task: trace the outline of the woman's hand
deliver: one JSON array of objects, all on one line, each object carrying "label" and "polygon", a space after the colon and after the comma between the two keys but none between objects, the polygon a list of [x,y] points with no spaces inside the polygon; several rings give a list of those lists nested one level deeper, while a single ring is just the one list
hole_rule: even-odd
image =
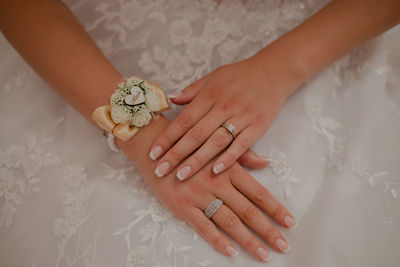
[{"label": "woman's hand", "polygon": [[[186,222],[205,240],[221,253],[228,256],[234,256],[238,253],[233,243],[221,233],[217,226],[257,259],[261,261],[268,261],[271,255],[267,247],[250,232],[249,228],[271,247],[278,252],[288,252],[290,247],[285,238],[273,224],[264,216],[263,211],[279,224],[287,228],[295,226],[295,221],[289,212],[273,197],[269,191],[260,184],[237,163],[235,163],[223,173],[216,175],[212,173],[212,165],[208,164],[197,172],[192,178],[184,182],[178,182],[172,172],[163,179],[159,179],[151,172],[151,178],[145,177],[151,189],[163,204],[176,216]],[[205,216],[204,211],[211,202],[217,198],[221,199],[225,203],[214,215],[211,220]]]},{"label": "woman's hand", "polygon": [[[126,142],[116,139],[117,144],[127,155],[142,174],[152,191],[165,206],[176,216],[186,222],[207,241],[223,254],[231,256],[236,254],[235,246],[217,229],[217,225],[234,240],[255,257],[259,260],[269,260],[268,248],[251,233],[249,229],[253,230],[258,236],[278,252],[287,252],[289,248],[287,241],[282,235],[263,214],[263,211],[279,224],[288,228],[296,227],[296,222],[291,214],[272,195],[236,162],[223,173],[216,175],[212,172],[212,166],[211,162],[199,170],[191,179],[181,182],[175,178],[176,172],[171,172],[163,179],[159,179],[153,172],[156,162],[150,160],[146,155],[150,149],[151,142],[171,124],[162,115],[158,120],[144,127],[130,140]],[[225,203],[215,214],[210,221],[203,212],[209,204],[217,198],[221,199]]]},{"label": "woman's hand", "polygon": [[[277,66],[269,71],[264,66],[260,59],[255,56],[253,58],[229,65],[223,66],[171,97],[173,102],[180,104],[190,103],[177,117],[157,140],[153,144],[150,156],[153,160],[161,157],[155,171],[158,176],[162,177],[179,165],[177,175],[180,181],[189,178],[223,150],[228,149],[214,162],[213,169],[215,174],[220,173],[231,165],[259,138],[265,133],[278,114],[288,94],[299,84],[279,69],[280,64],[271,62],[270,66]],[[234,126],[234,133],[230,133],[228,129],[221,127],[223,123]]]}]

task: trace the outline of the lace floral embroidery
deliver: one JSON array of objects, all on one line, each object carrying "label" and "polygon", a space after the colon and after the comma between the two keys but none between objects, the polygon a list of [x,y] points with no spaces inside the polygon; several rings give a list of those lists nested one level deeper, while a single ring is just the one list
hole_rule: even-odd
[{"label": "lace floral embroidery", "polygon": [[306,113],[312,124],[313,134],[310,140],[310,144],[314,144],[316,136],[315,133],[324,136],[328,142],[329,149],[328,162],[328,168],[335,166],[339,171],[343,166],[343,156],[345,148],[345,140],[342,138],[336,136],[334,132],[339,130],[342,126],[341,124],[331,118],[323,117],[322,112],[322,105],[321,100],[315,97],[309,97],[305,99],[304,106],[305,113]]},{"label": "lace floral embroidery", "polygon": [[[95,7],[100,16],[92,22],[86,24],[86,30],[93,33],[99,28],[105,28],[110,34],[102,39],[97,39],[96,42],[106,55],[122,49],[146,48],[141,54],[139,65],[150,80],[159,83],[165,88],[174,90],[181,89],[210,72],[216,67],[216,62],[227,64],[251,56],[254,52],[254,45],[261,48],[302,21],[312,11],[302,1],[293,0],[250,1],[228,0],[223,1],[219,4],[215,1],[210,0],[192,1],[180,0],[168,2],[163,0],[151,1],[130,0],[132,1],[118,1],[118,4],[103,3]],[[150,47],[146,45],[148,40],[158,37],[152,35],[152,31],[142,25],[152,25],[156,27],[159,23],[162,28],[168,23],[168,39],[172,47],[167,45],[163,47],[156,45]],[[134,40],[128,39],[128,32],[134,30],[140,35],[140,39]],[[173,14],[166,18],[165,13]]]},{"label": "lace floral embroidery", "polygon": [[[185,266],[207,266],[212,263],[209,261],[199,261],[187,255],[191,247],[189,246],[176,246],[169,236],[178,232],[191,233],[194,240],[198,240],[198,235],[184,222],[177,219],[149,193],[145,182],[141,179],[138,173],[133,172],[133,177],[140,183],[132,189],[133,197],[131,201],[126,205],[126,210],[133,211],[134,219],[123,227],[113,233],[115,237],[122,236],[128,251],[125,262],[125,267],[170,266],[179,266],[174,261],[179,256],[183,261]],[[114,167],[104,164],[103,165],[107,173],[106,178],[126,184],[130,184],[132,180],[128,181],[125,174],[134,170],[129,162],[117,160],[118,167]],[[148,204],[147,209],[135,209],[135,204],[139,198],[144,198],[148,199]],[[156,246],[161,242],[167,242],[167,249],[160,252]],[[140,239],[140,245],[132,246],[134,242],[130,241],[138,235]],[[165,230],[168,223],[174,223],[176,226],[171,230]],[[166,253],[167,257],[159,257],[158,253]],[[167,259],[160,262],[159,258]]]},{"label": "lace floral embroidery", "polygon": [[[59,266],[64,264],[69,267],[76,266],[81,262],[85,262],[85,266],[95,266],[94,262],[96,253],[96,246],[99,232],[94,236],[93,245],[83,249],[81,247],[81,236],[82,226],[91,218],[91,213],[87,212],[85,205],[89,199],[93,191],[86,186],[87,175],[85,169],[82,165],[77,165],[73,166],[67,166],[64,170],[64,182],[68,187],[65,200],[63,201],[64,209],[64,217],[55,219],[53,231],[54,235],[58,240],[57,244],[58,254],[55,266]],[[66,247],[74,246],[74,252],[68,255]]]},{"label": "lace floral embroidery", "polygon": [[36,137],[32,137],[31,141],[26,145],[14,145],[3,151],[0,150],[0,226],[10,226],[14,215],[17,213],[17,206],[21,204],[24,196],[32,192],[39,192],[40,190],[39,184],[40,180],[37,176],[43,168],[53,166],[59,164],[61,161],[58,155],[45,151],[43,146],[47,143],[51,142],[54,138],[42,138],[38,140]]},{"label": "lace floral embroidery", "polygon": [[400,183],[396,182],[392,182],[388,180],[389,171],[383,171],[372,174],[366,169],[366,164],[360,155],[357,157],[352,157],[352,169],[353,173],[357,175],[360,178],[366,180],[370,187],[380,191],[386,194],[390,194],[393,198],[393,199],[397,199],[399,195]]},{"label": "lace floral embroidery", "polygon": [[292,190],[293,185],[299,183],[299,179],[295,177],[292,173],[296,163],[292,155],[281,152],[273,152],[271,157],[268,159],[274,173],[280,177],[277,182],[283,187],[284,195],[287,200],[292,194]]},{"label": "lace floral embroidery", "polygon": [[3,87],[3,94],[6,95],[13,91],[21,90],[21,89],[25,83],[25,81],[28,75],[28,71],[24,70],[24,71],[14,76],[10,77],[8,81]]}]

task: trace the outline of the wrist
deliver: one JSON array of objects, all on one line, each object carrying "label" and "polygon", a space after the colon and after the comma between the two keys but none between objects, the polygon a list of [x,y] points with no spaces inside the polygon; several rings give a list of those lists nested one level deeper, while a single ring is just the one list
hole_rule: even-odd
[{"label": "wrist", "polygon": [[277,96],[283,104],[301,85],[307,78],[307,76],[301,68],[300,69],[289,54],[277,45],[271,44],[260,51],[251,58],[249,60],[253,61],[255,65],[255,69],[261,70],[263,76],[266,77],[266,83],[276,89]]},{"label": "wrist", "polygon": [[134,164],[137,169],[146,177],[155,176],[153,171],[155,167],[156,162],[150,159],[149,154],[151,146],[154,140],[166,129],[170,122],[162,115],[160,115],[159,118],[151,120],[149,124],[141,128],[132,138],[125,142],[117,138],[115,138],[116,145],[121,149]]}]

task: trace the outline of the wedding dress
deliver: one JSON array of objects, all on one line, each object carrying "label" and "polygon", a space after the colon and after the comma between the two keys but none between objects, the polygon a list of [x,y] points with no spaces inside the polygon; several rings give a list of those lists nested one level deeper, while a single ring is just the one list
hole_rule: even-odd
[{"label": "wedding dress", "polygon": [[[240,248],[240,256],[230,259],[218,253],[183,222],[178,220],[159,204],[134,167],[123,154],[110,152],[101,133],[49,88],[20,57],[3,36],[0,36],[0,267],[40,266],[158,266],[263,266]],[[262,170],[248,170],[296,216],[299,227],[293,230],[281,229],[293,248],[288,254],[274,253],[269,266],[377,266],[394,267],[400,265],[400,166],[399,162],[400,112],[400,29],[395,29],[371,41],[309,80],[291,97],[270,129],[253,147],[257,152],[270,158],[270,165]],[[67,4],[111,62],[126,76],[134,74],[158,83],[170,93],[179,90],[219,66],[248,57],[319,10],[327,2],[314,0],[224,1],[220,4],[211,0],[129,0],[67,0]],[[179,113],[181,107],[174,106],[166,115],[171,119]]]}]

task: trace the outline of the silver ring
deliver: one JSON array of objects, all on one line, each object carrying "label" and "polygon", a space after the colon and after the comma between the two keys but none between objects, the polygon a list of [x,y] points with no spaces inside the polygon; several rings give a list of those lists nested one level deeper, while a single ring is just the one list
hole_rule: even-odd
[{"label": "silver ring", "polygon": [[237,137],[236,130],[235,126],[231,124],[228,124],[224,123],[220,126],[222,127],[226,129],[226,130],[230,132],[234,139]]},{"label": "silver ring", "polygon": [[210,203],[204,212],[206,216],[210,219],[212,218],[212,217],[216,212],[223,204],[223,201],[219,199],[216,199]]}]

